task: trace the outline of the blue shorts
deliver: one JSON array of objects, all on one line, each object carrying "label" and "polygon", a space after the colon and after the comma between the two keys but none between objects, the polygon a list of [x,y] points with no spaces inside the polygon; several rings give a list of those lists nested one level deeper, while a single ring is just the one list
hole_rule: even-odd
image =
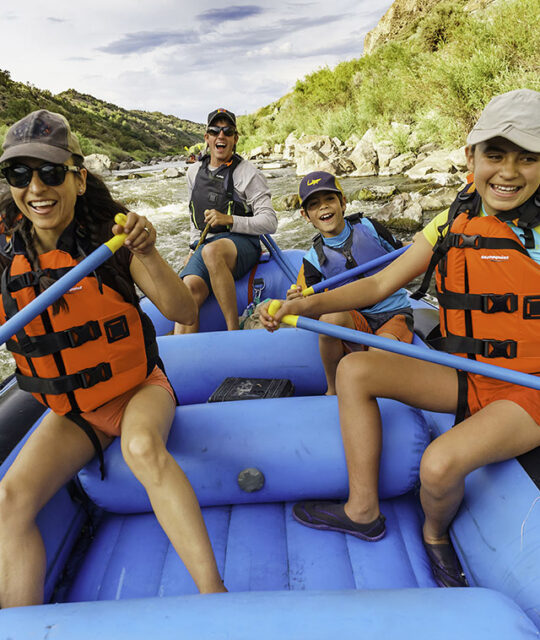
[{"label": "blue shorts", "polygon": [[201,277],[205,282],[211,292],[210,277],[202,256],[202,249],[208,244],[218,239],[225,238],[229,239],[235,244],[237,251],[237,258],[235,267],[232,272],[234,279],[237,280],[241,278],[255,266],[259,260],[261,253],[261,249],[259,237],[250,235],[226,232],[211,237],[202,244],[190,258],[187,264],[180,273],[180,277],[183,278],[188,275],[195,275]]}]

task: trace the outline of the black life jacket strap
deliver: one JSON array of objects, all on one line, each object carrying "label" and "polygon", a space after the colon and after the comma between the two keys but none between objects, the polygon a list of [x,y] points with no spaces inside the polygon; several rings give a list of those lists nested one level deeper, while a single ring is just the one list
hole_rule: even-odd
[{"label": "black life jacket strap", "polygon": [[232,158],[228,165],[228,169],[225,181],[225,190],[228,198],[232,201],[234,200],[234,185],[233,174],[238,165],[242,162],[242,157],[235,153]]},{"label": "black life jacket strap", "polygon": [[454,426],[460,423],[467,417],[468,411],[468,377],[467,372],[460,370],[456,371],[458,378],[458,400]]},{"label": "black life jacket strap", "polygon": [[508,313],[513,313],[517,311],[518,307],[518,296],[512,293],[500,294],[468,294],[452,292],[446,292],[444,293],[437,293],[437,298],[441,306],[447,309],[476,310],[489,314],[501,312]]},{"label": "black life jacket strap", "polygon": [[58,395],[72,392],[82,388],[87,389],[101,382],[109,380],[112,376],[112,371],[109,363],[103,362],[94,367],[85,369],[73,374],[69,374],[52,378],[39,378],[32,376],[25,376],[19,373],[15,374],[21,389],[33,393],[49,395]]},{"label": "black life jacket strap", "polygon": [[456,248],[463,249],[467,248],[478,249],[491,249],[495,250],[506,249],[515,250],[528,256],[528,253],[520,241],[507,238],[498,238],[486,237],[479,235],[470,235],[451,232],[446,233],[448,239],[446,244],[447,250],[450,248]]},{"label": "black life jacket strap", "polygon": [[75,412],[70,412],[65,416],[73,421],[77,426],[81,428],[88,437],[93,445],[97,456],[98,456],[101,476],[101,480],[105,480],[105,466],[103,449],[100,441],[90,423],[79,414]]},{"label": "black life jacket strap", "polygon": [[525,231],[525,248],[530,249],[535,247],[532,229],[540,225],[540,189],[535,194],[519,207],[510,211],[497,214],[496,217],[505,222],[517,220],[517,226]]},{"label": "black life jacket strap", "polygon": [[319,233],[312,238],[313,249],[314,247],[320,266],[323,266],[327,262],[327,258],[324,253],[323,248],[324,242],[321,234]]},{"label": "black life jacket strap", "polygon": [[[6,268],[2,274],[1,283],[0,285],[1,289],[2,301],[7,320],[13,317],[19,310],[16,300],[8,293],[8,273],[11,269],[11,265]],[[15,334],[19,345],[25,349],[30,347],[30,343],[29,338],[23,327]]]},{"label": "black life jacket strap", "polygon": [[467,184],[459,193],[449,209],[448,217],[446,223],[438,228],[439,236],[433,248],[433,254],[420,286],[409,296],[413,299],[418,300],[422,298],[428,290],[431,279],[437,265],[446,254],[450,248],[449,231],[444,235],[446,229],[449,229],[455,218],[461,213],[467,212],[471,218],[478,213],[481,205],[481,199],[473,185]]},{"label": "black life jacket strap", "polygon": [[65,349],[78,347],[90,341],[98,339],[102,333],[98,321],[89,321],[86,323],[60,332],[50,333],[38,336],[28,336],[28,342],[24,347],[17,342],[11,339],[7,341],[6,346],[11,352],[23,355],[29,357],[39,357],[52,354]]},{"label": "black life jacket strap", "polygon": [[501,358],[514,359],[517,355],[517,342],[513,340],[505,340],[483,339],[474,338],[449,334],[448,336],[432,340],[429,344],[436,349],[451,353],[465,353],[471,355],[480,355],[486,358]]},{"label": "black life jacket strap", "polygon": [[9,292],[14,292],[25,288],[38,286],[39,282],[39,279],[44,276],[57,280],[70,271],[72,267],[63,267],[65,268],[51,269],[47,268],[42,270],[26,272],[22,274],[14,276],[11,276],[7,285]]}]

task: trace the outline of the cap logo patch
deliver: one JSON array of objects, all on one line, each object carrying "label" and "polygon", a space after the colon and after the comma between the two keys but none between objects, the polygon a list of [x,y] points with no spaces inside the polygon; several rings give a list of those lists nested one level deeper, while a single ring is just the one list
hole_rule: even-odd
[{"label": "cap logo patch", "polygon": [[308,180],[307,182],[307,186],[312,186],[317,184],[320,182],[321,178],[317,178],[319,179]]},{"label": "cap logo patch", "polygon": [[13,135],[15,139],[20,140],[24,139],[28,131],[29,127],[28,121],[24,122],[19,126],[13,130]]}]

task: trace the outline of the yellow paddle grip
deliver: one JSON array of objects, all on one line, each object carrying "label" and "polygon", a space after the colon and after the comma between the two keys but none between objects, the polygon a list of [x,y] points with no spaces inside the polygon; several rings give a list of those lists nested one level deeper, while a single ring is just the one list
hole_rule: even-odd
[{"label": "yellow paddle grip", "polygon": [[[280,321],[285,324],[287,324],[291,326],[296,327],[299,316],[287,314]],[[275,298],[271,302],[268,308],[269,315],[274,316],[281,306],[281,302]]]},{"label": "yellow paddle grip", "polygon": [[[126,233],[119,233],[121,234],[116,234],[108,241],[105,244],[113,254],[123,245],[127,235]],[[126,224],[127,220],[127,216],[122,213],[118,213],[115,217],[115,223],[122,226]]]}]

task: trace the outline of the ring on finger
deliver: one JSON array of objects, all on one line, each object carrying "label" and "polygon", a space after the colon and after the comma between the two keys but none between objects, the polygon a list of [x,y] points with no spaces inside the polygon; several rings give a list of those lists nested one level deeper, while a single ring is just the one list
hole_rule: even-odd
[{"label": "ring on finger", "polygon": [[151,231],[148,227],[144,227],[144,231],[146,231],[149,235],[151,232]]}]

